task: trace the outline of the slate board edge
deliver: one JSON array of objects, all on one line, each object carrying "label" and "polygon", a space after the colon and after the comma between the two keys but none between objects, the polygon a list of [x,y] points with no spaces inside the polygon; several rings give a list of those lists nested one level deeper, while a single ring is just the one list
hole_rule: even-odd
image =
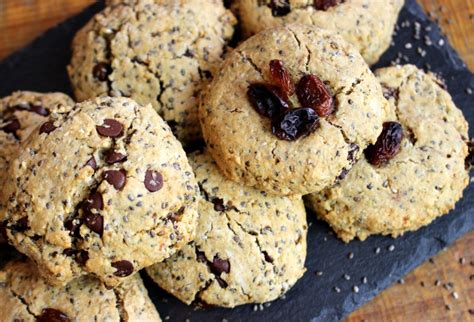
[{"label": "slate board edge", "polygon": [[[441,222],[445,222],[450,224],[450,226],[459,226],[455,232],[449,234],[449,238],[443,239],[433,239],[432,236],[423,236],[418,248],[412,253],[410,265],[405,266],[403,270],[393,272],[391,277],[384,280],[376,285],[376,287],[370,290],[363,296],[356,296],[350,293],[341,305],[334,306],[320,311],[310,320],[315,321],[329,321],[341,319],[360,306],[367,302],[384,289],[413,269],[428,258],[432,256],[474,227],[472,212],[471,208],[463,215],[457,216],[453,218],[447,216],[437,220],[435,224]],[[81,13],[50,29],[30,44],[0,62],[0,72],[6,71],[23,62],[26,55],[30,50],[34,50],[38,44],[41,44],[41,40],[55,34],[70,30],[70,24],[78,25],[85,23],[88,16],[93,12],[99,11],[102,7],[102,3],[98,2],[90,6]],[[465,71],[465,64],[446,40],[446,49],[443,53],[447,53],[449,59],[455,69]],[[419,5],[413,0],[408,0],[406,7],[413,15],[427,19]],[[429,251],[423,253],[423,258],[417,255],[420,249],[425,249],[428,247]],[[433,23],[431,25],[439,31],[439,27]],[[156,293],[155,289],[151,290],[149,287],[151,293]],[[313,274],[309,270],[306,274]],[[470,83],[474,84],[472,77]],[[208,313],[213,314],[211,309]],[[162,318],[166,317],[162,313]]]}]

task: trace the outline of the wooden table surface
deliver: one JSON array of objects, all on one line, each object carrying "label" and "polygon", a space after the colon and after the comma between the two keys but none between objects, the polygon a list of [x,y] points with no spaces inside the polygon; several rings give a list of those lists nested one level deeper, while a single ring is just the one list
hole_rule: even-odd
[{"label": "wooden table surface", "polygon": [[[425,263],[409,274],[399,283],[390,287],[347,318],[346,322],[368,321],[474,321],[474,231],[471,231],[448,249]],[[88,5],[94,2],[93,0],[0,0],[0,59],[20,48],[40,34],[57,23],[79,12]],[[440,24],[452,43],[472,70],[474,70],[474,0],[419,0],[434,19],[438,19]]]}]

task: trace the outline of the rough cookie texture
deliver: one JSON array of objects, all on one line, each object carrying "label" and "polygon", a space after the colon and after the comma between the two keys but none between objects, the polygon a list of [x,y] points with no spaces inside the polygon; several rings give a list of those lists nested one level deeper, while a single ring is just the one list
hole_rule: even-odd
[{"label": "rough cookie texture", "polygon": [[73,54],[68,70],[76,97],[80,101],[102,95],[131,97],[141,104],[151,104],[169,124],[178,138],[187,143],[201,138],[198,117],[198,101],[201,91],[212,77],[215,68],[220,64],[222,55],[236,23],[235,17],[217,0],[131,0],[116,2],[95,16],[76,36],[73,42]]},{"label": "rough cookie texture", "polygon": [[[318,191],[332,184],[349,169],[365,147],[377,139],[388,110],[388,102],[384,99],[381,87],[356,49],[341,38],[328,31],[309,26],[290,25],[267,30],[249,39],[236,48],[226,59],[222,69],[213,81],[200,107],[200,116],[204,137],[213,156],[221,170],[228,178],[276,194],[305,194]],[[284,64],[295,83],[307,74],[314,74],[322,80],[334,98],[335,112],[328,117],[321,118],[317,129],[309,135],[292,142],[280,140],[271,132],[271,120],[258,114],[251,104],[247,96],[249,84],[258,83],[272,83],[268,63],[273,59],[280,59]]]},{"label": "rough cookie texture", "polygon": [[306,241],[307,227],[305,211],[301,197],[276,197],[257,190],[239,185],[222,176],[211,157],[207,153],[190,155],[190,161],[201,189],[201,198],[199,206],[199,217],[196,239],[170,258],[147,269],[147,273],[163,288],[187,304],[194,302],[229,307],[247,303],[260,303],[273,300],[285,293],[305,273]]},{"label": "rough cookie texture", "polygon": [[[353,44],[360,52],[366,61],[370,64],[377,62],[382,53],[389,47],[399,12],[403,5],[404,0],[348,0],[342,1],[286,0],[282,1],[278,0],[236,0],[233,5],[242,22],[242,29],[245,35],[249,36],[271,27],[293,23],[307,24],[326,29],[339,34],[347,41]],[[329,6],[331,2],[335,6]]]},{"label": "rough cookie texture", "polygon": [[395,237],[428,224],[437,217],[448,212],[462,196],[463,190],[468,184],[469,178],[464,161],[468,154],[466,142],[468,125],[461,112],[454,104],[449,94],[439,85],[439,81],[431,75],[426,74],[411,65],[380,69],[375,72],[385,89],[386,93],[395,109],[389,120],[400,122],[404,130],[404,138],[401,144],[401,150],[387,165],[376,167],[369,164],[365,159],[361,159],[353,168],[344,181],[318,194],[313,194],[307,197],[307,203],[318,215],[332,226],[340,238],[347,242],[356,237],[363,240],[372,234],[391,235]]},{"label": "rough cookie texture", "polygon": [[141,279],[138,273],[113,290],[109,290],[97,280],[90,276],[83,276],[62,287],[48,285],[37,272],[33,263],[29,261],[12,261],[0,270],[0,307],[4,308],[2,312],[2,321],[118,321],[161,321],[159,315],[150,299]]},{"label": "rough cookie texture", "polygon": [[60,112],[65,112],[75,104],[70,97],[61,93],[41,93],[26,91],[19,91],[0,99],[0,186],[4,186],[3,185],[11,159],[15,157],[19,150],[21,144],[37,126],[43,123],[48,119],[50,115]]},{"label": "rough cookie texture", "polygon": [[2,209],[2,215],[7,221],[6,230],[10,243],[37,263],[41,272],[50,283],[63,284],[80,275],[93,273],[109,286],[115,286],[126,277],[143,268],[168,257],[192,239],[196,223],[198,187],[182,147],[166,124],[149,105],[142,107],[129,98],[110,98],[104,97],[76,104],[71,112],[59,115],[51,122],[46,122],[36,130],[25,143],[24,149],[10,167],[11,179],[6,186],[5,197],[8,201],[6,209]]}]

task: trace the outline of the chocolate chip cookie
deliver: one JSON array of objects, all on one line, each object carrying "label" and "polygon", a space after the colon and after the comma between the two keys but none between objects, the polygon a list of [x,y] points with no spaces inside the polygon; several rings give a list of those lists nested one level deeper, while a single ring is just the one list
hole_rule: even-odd
[{"label": "chocolate chip cookie", "polygon": [[196,224],[198,187],[182,147],[173,135],[169,127],[155,112],[150,105],[142,106],[127,98],[113,98],[103,97],[76,104],[69,113],[60,114],[53,119],[44,123],[34,131],[25,143],[24,149],[10,167],[11,180],[5,187],[5,197],[8,202],[2,214],[7,221],[6,230],[10,243],[35,261],[41,272],[50,283],[63,284],[80,275],[91,273],[112,287],[142,268],[165,259],[192,239]]},{"label": "chocolate chip cookie", "polygon": [[158,312],[151,301],[140,277],[136,274],[113,290],[108,289],[96,279],[90,276],[83,276],[62,287],[49,285],[41,278],[32,262],[28,261],[12,261],[0,270],[0,307],[4,308],[2,312],[2,321],[121,321],[144,321],[157,322],[161,321]]},{"label": "chocolate chip cookie", "polygon": [[236,0],[233,5],[238,13],[242,22],[242,31],[248,36],[259,32],[265,29],[281,25],[296,23],[311,25],[329,30],[335,33],[339,33],[345,40],[353,44],[360,52],[366,61],[370,64],[377,62],[382,53],[389,47],[399,12],[404,2],[403,0],[391,0],[385,1],[373,0],[265,0]]},{"label": "chocolate chip cookie", "polygon": [[282,197],[272,196],[258,190],[242,186],[223,177],[211,157],[207,153],[190,155],[190,161],[201,189],[198,226],[195,240],[167,260],[147,268],[147,273],[163,288],[187,304],[194,302],[227,307],[232,307],[247,303],[260,303],[274,300],[292,287],[305,271],[306,243],[307,226],[304,206],[300,197]]},{"label": "chocolate chip cookie", "polygon": [[340,238],[347,242],[356,237],[362,240],[373,234],[398,236],[408,231],[416,230],[451,210],[462,196],[464,188],[468,185],[469,175],[464,163],[469,151],[466,143],[468,125],[462,114],[438,79],[419,70],[415,66],[408,65],[380,69],[375,72],[384,88],[387,97],[393,106],[393,113],[384,125],[384,130],[376,143],[365,151],[365,157],[354,166],[344,181],[317,194],[313,194],[307,197],[307,203],[318,215],[332,226]]},{"label": "chocolate chip cookie", "polygon": [[41,93],[26,91],[19,91],[1,99],[0,100],[0,186],[3,186],[5,178],[10,161],[17,154],[21,144],[37,126],[48,120],[49,116],[58,112],[65,112],[75,104],[70,97],[61,93]]},{"label": "chocolate chip cookie", "polygon": [[220,72],[213,81],[200,107],[200,116],[204,137],[211,153],[223,173],[232,180],[275,194],[305,194],[322,190],[344,176],[368,144],[375,142],[382,129],[382,124],[388,109],[388,103],[384,98],[380,85],[356,49],[341,38],[328,31],[305,25],[289,25],[264,31],[247,40],[229,54]]},{"label": "chocolate chip cookie", "polygon": [[201,138],[198,116],[198,102],[201,90],[205,87],[220,62],[226,46],[232,36],[236,20],[230,11],[224,8],[221,0],[165,0],[161,1],[149,0],[130,0],[116,2],[98,14],[76,35],[72,46],[73,54],[68,70],[76,97],[80,101],[102,95],[130,97],[142,104],[150,103],[169,124],[175,134],[182,142],[187,143]]}]

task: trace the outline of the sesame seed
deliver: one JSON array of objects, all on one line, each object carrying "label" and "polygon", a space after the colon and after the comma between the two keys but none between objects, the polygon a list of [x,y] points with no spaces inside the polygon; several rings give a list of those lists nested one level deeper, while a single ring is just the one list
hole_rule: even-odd
[{"label": "sesame seed", "polygon": [[388,249],[390,252],[394,251],[395,247],[393,244],[389,246]]},{"label": "sesame seed", "polygon": [[434,262],[433,258],[430,258],[429,261],[430,263],[434,264]]},{"label": "sesame seed", "polygon": [[402,278],[397,282],[400,284],[404,284],[405,282],[406,281]]},{"label": "sesame seed", "polygon": [[465,263],[465,258],[461,257],[459,260],[459,263],[462,265],[466,264]]},{"label": "sesame seed", "polygon": [[447,311],[451,310],[451,306],[448,304],[445,305],[446,310],[449,310]]},{"label": "sesame seed", "polygon": [[170,318],[170,316],[168,315],[164,317],[164,320],[169,320]]},{"label": "sesame seed", "polygon": [[380,246],[379,248],[378,246],[375,250],[375,254],[379,254],[381,250]]},{"label": "sesame seed", "polygon": [[224,318],[223,317],[222,322],[228,322],[228,320]]},{"label": "sesame seed", "polygon": [[191,320],[189,319],[185,319],[185,322],[191,322]]},{"label": "sesame seed", "polygon": [[365,275],[362,279],[362,283],[365,284],[369,283],[368,282],[367,276],[366,278]]},{"label": "sesame seed", "polygon": [[473,92],[471,88],[467,87],[469,88],[466,88],[466,92],[468,95],[472,95]]},{"label": "sesame seed", "polygon": [[321,271],[317,271],[314,273],[318,276],[322,276],[323,274],[323,272]]},{"label": "sesame seed", "polygon": [[353,259],[354,257],[354,253],[352,252],[351,251],[348,255],[348,259]]},{"label": "sesame seed", "polygon": [[338,287],[335,287],[333,288],[336,293],[340,293],[341,291],[342,290]]},{"label": "sesame seed", "polygon": [[440,46],[444,46],[445,42],[444,39],[439,39],[438,44]]},{"label": "sesame seed", "polygon": [[350,275],[346,274],[344,274],[343,277],[345,280],[350,280],[351,279]]},{"label": "sesame seed", "polygon": [[412,48],[412,44],[410,43],[406,43],[405,46],[406,49],[411,49]]},{"label": "sesame seed", "polygon": [[453,292],[452,295],[453,298],[457,300],[458,298],[459,300],[459,296],[457,292]]},{"label": "sesame seed", "polygon": [[353,292],[358,293],[359,291],[359,287],[357,286],[353,286]]},{"label": "sesame seed", "polygon": [[435,286],[439,286],[441,283],[441,281],[440,280],[436,280],[434,284]]},{"label": "sesame seed", "polygon": [[447,283],[446,283],[443,285],[446,290],[451,290],[453,287],[454,286],[453,283],[449,282]]},{"label": "sesame seed", "polygon": [[259,304],[259,310],[262,311],[264,310],[264,308],[263,304]]},{"label": "sesame seed", "polygon": [[258,305],[254,305],[253,310],[254,312],[258,311]]}]

